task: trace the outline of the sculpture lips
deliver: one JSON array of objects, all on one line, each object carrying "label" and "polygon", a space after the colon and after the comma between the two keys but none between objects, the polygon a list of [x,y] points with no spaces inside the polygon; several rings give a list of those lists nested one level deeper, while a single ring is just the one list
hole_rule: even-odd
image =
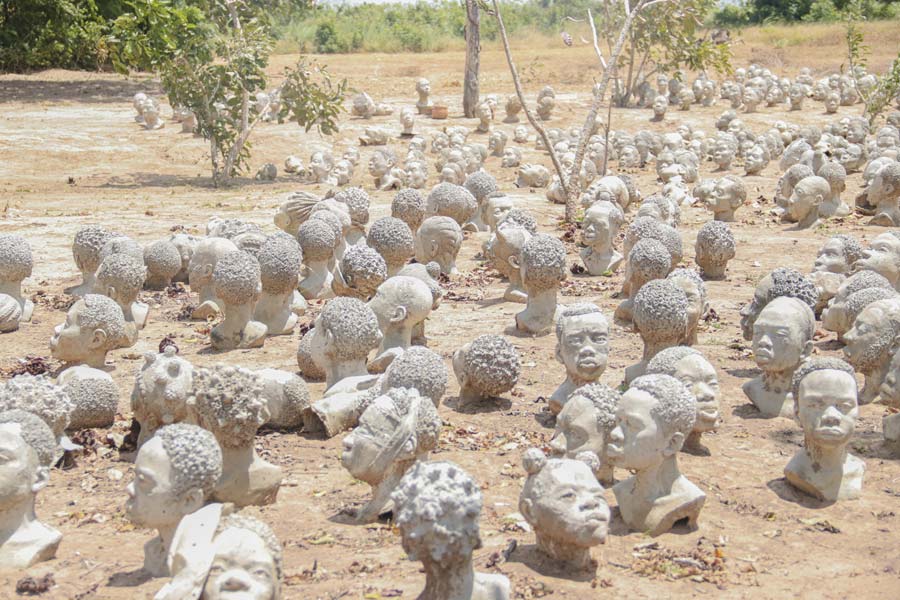
[{"label": "sculpture lips", "polygon": [[833,438],[839,438],[844,436],[844,432],[841,428],[834,426],[824,426],[826,427],[821,427],[816,430],[817,435],[822,437]]}]

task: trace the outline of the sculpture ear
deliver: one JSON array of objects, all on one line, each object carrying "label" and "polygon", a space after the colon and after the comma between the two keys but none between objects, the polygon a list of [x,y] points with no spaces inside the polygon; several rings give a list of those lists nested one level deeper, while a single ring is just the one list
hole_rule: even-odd
[{"label": "sculpture ear", "polygon": [[203,491],[199,488],[192,488],[183,495],[180,501],[182,514],[190,514],[198,510],[204,506],[205,502]]},{"label": "sculpture ear", "polygon": [[404,443],[401,449],[399,454],[398,459],[412,458],[415,454],[416,449],[418,445],[416,435],[411,435]]},{"label": "sculpture ear", "polygon": [[394,323],[398,323],[402,322],[407,319],[408,311],[405,306],[398,306],[394,311],[391,317],[390,322]]},{"label": "sculpture ear", "polygon": [[92,350],[96,349],[101,348],[106,344],[108,337],[107,333],[101,328],[96,328],[93,333],[90,341],[88,344],[88,348]]},{"label": "sculpture ear", "polygon": [[802,355],[802,360],[806,360],[812,353],[814,346],[813,340],[808,340],[804,345]]},{"label": "sculpture ear", "polygon": [[50,475],[49,467],[45,466],[39,466],[36,470],[34,478],[31,487],[32,493],[36,494],[48,484]]},{"label": "sculpture ear", "polygon": [[666,446],[663,450],[663,455],[667,457],[676,455],[683,445],[686,436],[680,432],[674,432],[670,438]]},{"label": "sculpture ear", "polygon": [[205,277],[211,277],[212,275],[213,270],[213,266],[210,264],[204,264],[201,269],[201,271]]},{"label": "sculpture ear", "polygon": [[520,268],[520,263],[518,255],[514,254],[509,256],[507,260],[508,262],[514,269],[519,270]]},{"label": "sculpture ear", "polygon": [[432,240],[431,242],[431,246],[430,250],[431,256],[436,256],[439,248],[439,244],[437,240]]}]

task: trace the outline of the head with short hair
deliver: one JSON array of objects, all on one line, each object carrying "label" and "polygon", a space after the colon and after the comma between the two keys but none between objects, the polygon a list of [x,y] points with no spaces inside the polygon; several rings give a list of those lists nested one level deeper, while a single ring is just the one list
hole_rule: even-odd
[{"label": "head with short hair", "polygon": [[684,291],[669,280],[658,279],[646,283],[638,292],[634,299],[633,320],[636,328],[645,342],[670,345],[678,344],[684,337],[688,323],[688,299]]},{"label": "head with short hair", "polygon": [[57,456],[57,443],[52,431],[40,417],[27,411],[19,409],[8,409],[0,413],[0,431],[6,431],[7,424],[15,427],[16,433],[34,452],[37,460],[33,468],[42,467],[47,468],[51,467]]},{"label": "head with short hair", "polygon": [[267,238],[261,247],[258,256],[258,260],[262,290],[268,294],[279,295],[286,294],[296,289],[302,261],[302,253],[299,243],[291,236],[284,234],[277,234]]},{"label": "head with short hair", "polygon": [[268,420],[270,414],[263,392],[263,383],[259,376],[251,371],[243,368],[220,364],[209,368],[202,368],[194,370],[192,391],[187,403],[196,414],[201,425],[213,433],[223,447],[238,448],[253,444],[253,440],[258,428]]},{"label": "head with short hair", "polygon": [[406,223],[411,231],[416,231],[419,227],[424,219],[427,211],[427,206],[426,201],[419,190],[411,188],[403,188],[395,196],[391,204],[391,216],[401,220]]},{"label": "head with short hair", "polygon": [[71,400],[63,387],[55,384],[52,379],[43,374],[35,376],[28,374],[22,374],[8,380],[0,389],[0,410],[5,411],[16,409],[23,409],[40,417],[50,428],[55,438],[62,436],[70,421],[70,415],[74,407]]},{"label": "head with short hair", "polygon": [[346,288],[340,291],[339,295],[347,295],[366,301],[374,295],[377,289],[387,278],[387,263],[380,253],[367,245],[357,245],[349,247],[340,261],[340,275]]},{"label": "head with short hair", "polygon": [[411,346],[391,362],[382,378],[381,387],[382,391],[394,388],[404,388],[415,389],[422,397],[429,398],[437,407],[446,391],[448,380],[448,371],[441,356],[422,346]]},{"label": "head with short hair", "polygon": [[522,280],[526,290],[539,291],[558,287],[560,283],[566,279],[566,252],[565,247],[559,239],[547,234],[537,233],[523,246],[520,259]]},{"label": "head with short hair", "polygon": [[[297,233],[297,239],[301,247],[302,255],[306,260],[315,261],[325,261],[332,257],[339,242],[339,229],[329,224],[322,217],[317,219],[310,218],[299,226]],[[331,214],[323,210],[322,215]]]},{"label": "head with short hair", "polygon": [[247,253],[239,250],[226,254],[220,258],[215,267],[213,274],[213,283],[216,296],[226,304],[237,305],[247,304],[255,301],[261,290],[261,277],[260,264],[254,257]]},{"label": "head with short hair", "polygon": [[382,338],[376,315],[369,306],[356,298],[338,297],[328,301],[323,308],[316,320],[311,343],[314,356],[319,348],[324,355],[332,360],[340,361],[365,360],[369,353],[378,346]]},{"label": "head with short hair", "polygon": [[6,281],[15,283],[20,282],[24,279],[31,276],[33,268],[33,260],[31,248],[26,239],[16,234],[1,234],[0,239],[0,281]]},{"label": "head with short hair", "polygon": [[518,351],[505,337],[493,334],[482,334],[456,352],[453,359],[453,367],[461,388],[470,387],[484,397],[498,396],[511,390],[517,383],[520,373],[520,361]]},{"label": "head with short hair", "polygon": [[134,302],[143,286],[147,273],[147,268],[142,260],[127,254],[112,254],[103,259],[96,274],[98,291],[102,291],[106,295],[123,305],[127,305]]},{"label": "head with short hair", "polygon": [[381,255],[387,264],[388,272],[407,262],[415,253],[415,240],[411,229],[403,220],[392,217],[383,217],[372,223],[367,236],[367,244]]},{"label": "head with short hair", "polygon": [[90,225],[80,229],[75,235],[72,248],[73,256],[77,267],[83,272],[95,272],[101,260],[100,252],[107,241],[118,235],[98,225]]}]

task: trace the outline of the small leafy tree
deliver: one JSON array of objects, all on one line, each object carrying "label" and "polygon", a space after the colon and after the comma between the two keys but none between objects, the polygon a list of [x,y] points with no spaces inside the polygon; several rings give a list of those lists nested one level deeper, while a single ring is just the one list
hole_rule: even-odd
[{"label": "small leafy tree", "polygon": [[863,19],[863,2],[856,0],[850,4],[845,12],[846,31],[845,36],[848,49],[848,64],[850,73],[857,85],[857,89],[864,104],[863,117],[868,119],[870,127],[874,126],[875,121],[890,107],[892,101],[900,95],[900,54],[894,59],[886,72],[876,79],[875,85],[871,87],[860,85],[859,68],[864,69],[867,65],[870,48],[864,44],[864,37],[858,23]]},{"label": "small leafy tree", "polygon": [[[262,117],[265,106],[257,106],[254,95],[267,89],[268,79],[266,69],[274,40],[259,4],[235,0],[209,0],[200,6],[175,5],[169,0],[130,0],[131,12],[118,17],[113,26],[114,66],[123,73],[134,67],[157,72],[171,104],[191,110],[196,118],[198,133],[209,141],[213,181],[216,185],[228,183],[233,177],[247,168],[251,150],[250,136]],[[326,70],[301,59],[295,66],[285,70],[282,83],[275,90],[282,100],[277,119],[296,122],[307,130],[315,127],[326,136],[337,131],[337,119],[346,89],[346,81],[335,82]]]}]

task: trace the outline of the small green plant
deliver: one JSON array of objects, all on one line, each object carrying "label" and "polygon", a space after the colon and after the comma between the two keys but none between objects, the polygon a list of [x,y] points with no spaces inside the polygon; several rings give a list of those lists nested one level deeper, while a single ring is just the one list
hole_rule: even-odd
[{"label": "small green plant", "polygon": [[866,68],[870,49],[864,42],[864,37],[858,23],[863,20],[864,0],[854,0],[848,7],[845,13],[845,35],[848,51],[848,60],[849,72],[856,83],[857,90],[864,103],[863,116],[868,119],[870,127],[874,126],[875,122],[890,106],[892,101],[900,96],[900,54],[894,59],[886,72],[879,77],[875,77],[874,85],[862,84],[861,74]]}]

